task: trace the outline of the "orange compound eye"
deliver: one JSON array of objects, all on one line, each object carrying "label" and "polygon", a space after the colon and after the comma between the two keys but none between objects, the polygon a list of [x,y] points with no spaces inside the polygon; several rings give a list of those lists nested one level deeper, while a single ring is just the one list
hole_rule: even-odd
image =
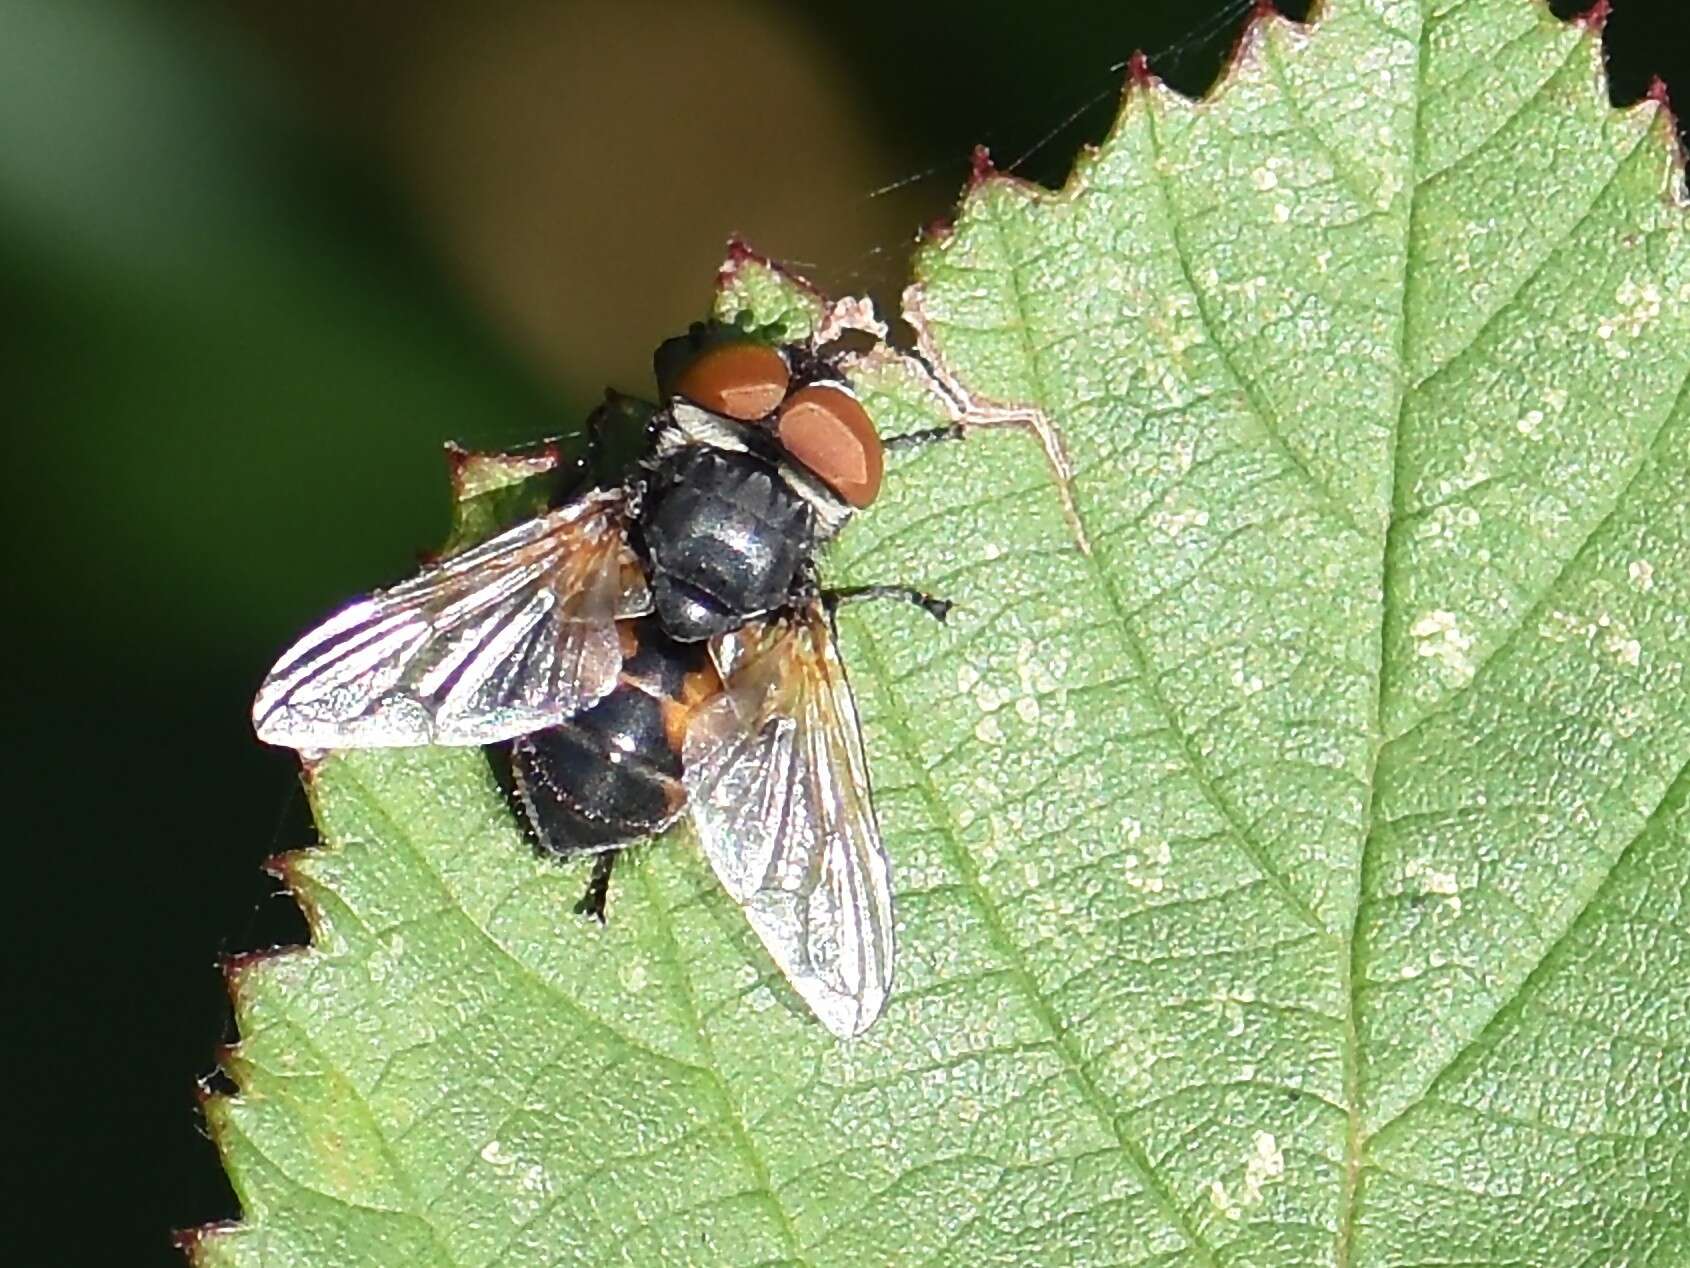
[{"label": "orange compound eye", "polygon": [[884,452],[880,438],[862,405],[851,395],[838,387],[814,385],[792,393],[781,410],[776,427],[779,442],[789,455],[812,472],[848,503],[857,508],[867,507],[877,496],[883,476]]},{"label": "orange compound eye", "polygon": [[676,392],[702,408],[738,421],[749,422],[765,417],[784,400],[791,377],[785,360],[777,350],[761,343],[741,342],[718,345],[703,352],[687,366],[674,383]]}]

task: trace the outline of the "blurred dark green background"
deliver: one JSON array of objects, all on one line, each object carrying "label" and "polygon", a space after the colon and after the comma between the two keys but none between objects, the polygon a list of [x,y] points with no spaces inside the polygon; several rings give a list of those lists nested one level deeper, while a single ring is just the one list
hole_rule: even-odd
[{"label": "blurred dark green background", "polygon": [[[246,725],[250,693],[278,649],[343,597],[402,575],[445,524],[444,438],[485,446],[567,431],[607,383],[643,392],[651,347],[703,311],[724,240],[736,230],[835,289],[897,293],[914,229],[948,210],[976,141],[1028,177],[1058,183],[1079,144],[1103,135],[1128,53],[1152,49],[1152,68],[1188,92],[1209,84],[1250,0],[800,5],[658,1],[390,0],[143,4],[0,0],[0,370],[8,440],[14,691],[23,703],[10,746],[14,1004],[21,1173],[12,1224],[43,1244],[14,1262],[178,1262],[168,1230],[237,1213],[195,1109],[194,1090],[230,1029],[216,957],[301,937],[299,915],[258,868],[263,857],[312,839],[290,756],[260,749]],[[1621,0],[1607,33],[1617,99],[1635,100],[1652,74],[1690,84],[1680,3]]]}]

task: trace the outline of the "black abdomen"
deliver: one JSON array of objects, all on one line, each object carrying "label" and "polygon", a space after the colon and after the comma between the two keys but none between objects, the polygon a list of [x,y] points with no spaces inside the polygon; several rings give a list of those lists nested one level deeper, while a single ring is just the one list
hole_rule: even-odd
[{"label": "black abdomen", "polygon": [[641,532],[650,560],[651,585],[656,613],[669,635],[680,640],[699,640],[736,629],[752,618],[788,603],[797,571],[813,541],[813,513],[767,459],[751,454],[688,445],[665,457],[653,472],[641,514]]},{"label": "black abdomen", "polygon": [[664,829],[678,816],[685,802],[680,753],[689,694],[697,694],[699,681],[715,682],[703,644],[681,645],[665,637],[654,621],[648,619],[624,624],[624,666],[617,687],[596,705],[564,723],[516,740],[512,747],[512,765],[518,796],[542,850],[560,856],[613,849]]}]

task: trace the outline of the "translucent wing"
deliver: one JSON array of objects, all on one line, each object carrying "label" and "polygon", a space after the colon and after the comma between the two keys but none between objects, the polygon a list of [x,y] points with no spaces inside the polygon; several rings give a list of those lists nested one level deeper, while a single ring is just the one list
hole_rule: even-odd
[{"label": "translucent wing", "polygon": [[643,572],[625,541],[621,490],[597,491],[569,505],[524,523],[393,588],[355,602],[301,639],[277,663],[258,692],[252,716],[260,740],[302,749],[366,746],[477,745],[509,738],[557,723],[604,697],[614,686],[622,661],[615,620],[650,610]]},{"label": "translucent wing", "polygon": [[691,814],[705,853],[726,890],[738,901],[777,965],[823,1024],[841,1039],[859,1035],[879,1016],[891,987],[894,952],[889,866],[876,823],[855,705],[824,614],[817,610],[724,635],[712,647],[727,690],[692,716],[683,745],[684,780]]}]

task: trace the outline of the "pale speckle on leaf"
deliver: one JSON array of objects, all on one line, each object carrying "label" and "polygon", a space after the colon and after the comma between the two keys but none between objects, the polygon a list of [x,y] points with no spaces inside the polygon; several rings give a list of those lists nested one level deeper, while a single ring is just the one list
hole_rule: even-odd
[{"label": "pale speckle on leaf", "polygon": [[1469,681],[1477,669],[1470,655],[1475,639],[1461,628],[1457,615],[1442,609],[1425,613],[1410,626],[1409,635],[1415,640],[1415,655],[1434,660],[1443,667],[1449,680],[1458,685]]},{"label": "pale speckle on leaf", "polygon": [[1252,1137],[1253,1150],[1245,1162],[1243,1179],[1235,1193],[1230,1193],[1224,1182],[1218,1179],[1211,1183],[1210,1196],[1212,1204],[1229,1219],[1241,1219],[1244,1209],[1261,1204],[1267,1184],[1282,1178],[1285,1172],[1285,1158],[1273,1133],[1257,1130]]}]

